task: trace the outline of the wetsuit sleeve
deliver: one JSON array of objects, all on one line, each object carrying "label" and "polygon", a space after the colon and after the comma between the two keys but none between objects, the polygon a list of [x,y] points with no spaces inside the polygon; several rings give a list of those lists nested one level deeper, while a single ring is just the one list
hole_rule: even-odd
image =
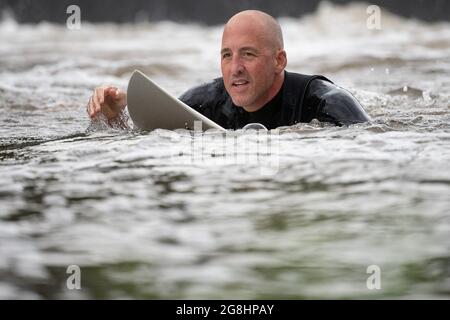
[{"label": "wetsuit sleeve", "polygon": [[370,118],[356,98],[348,91],[330,82],[320,79],[313,79],[309,85],[305,98],[306,109],[311,111],[311,118],[309,121],[315,118],[322,122],[330,122],[339,125],[345,125],[369,121]]}]

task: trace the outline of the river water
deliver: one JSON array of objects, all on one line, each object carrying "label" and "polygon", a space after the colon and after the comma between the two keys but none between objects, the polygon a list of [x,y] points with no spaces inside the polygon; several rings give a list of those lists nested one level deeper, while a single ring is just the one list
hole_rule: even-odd
[{"label": "river water", "polygon": [[[0,298],[14,299],[145,298],[239,299],[364,298],[450,298],[450,24],[413,21],[382,11],[380,31],[366,28],[366,6],[353,4],[341,7],[323,3],[315,13],[301,18],[280,18],[284,31],[289,71],[323,74],[350,91],[358,98],[372,118],[372,122],[340,128],[314,121],[273,132],[271,154],[258,152],[262,135],[254,131],[232,131],[234,144],[219,145],[222,134],[212,131],[202,135],[187,131],[147,131],[109,129],[99,124],[91,125],[84,109],[93,87],[108,82],[125,88],[132,70],[138,68],[175,95],[220,75],[219,54],[222,28],[169,22],[118,25],[82,23],[82,30],[70,30],[60,24],[19,25],[6,16],[0,24],[0,279]],[[69,264],[81,268],[80,290],[69,290],[67,271]],[[380,274],[380,288],[371,290],[372,279]],[[234,152],[229,159],[223,153]]]}]

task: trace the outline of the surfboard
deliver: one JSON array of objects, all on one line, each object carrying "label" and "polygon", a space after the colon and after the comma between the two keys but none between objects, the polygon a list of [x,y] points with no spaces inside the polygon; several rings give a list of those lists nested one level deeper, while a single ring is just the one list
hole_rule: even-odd
[{"label": "surfboard", "polygon": [[130,78],[127,91],[127,98],[129,114],[133,122],[137,128],[150,131],[158,128],[171,130],[178,129],[183,129],[194,130],[194,121],[201,121],[202,130],[213,129],[226,130],[214,122],[193,109],[169,93],[144,74],[138,70],[135,70]]}]

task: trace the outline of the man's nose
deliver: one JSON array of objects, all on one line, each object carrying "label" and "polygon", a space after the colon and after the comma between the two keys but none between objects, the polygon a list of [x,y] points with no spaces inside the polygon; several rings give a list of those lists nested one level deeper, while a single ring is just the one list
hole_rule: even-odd
[{"label": "man's nose", "polygon": [[234,56],[231,63],[231,70],[233,75],[237,75],[241,74],[244,70],[245,69],[241,59],[239,56]]}]

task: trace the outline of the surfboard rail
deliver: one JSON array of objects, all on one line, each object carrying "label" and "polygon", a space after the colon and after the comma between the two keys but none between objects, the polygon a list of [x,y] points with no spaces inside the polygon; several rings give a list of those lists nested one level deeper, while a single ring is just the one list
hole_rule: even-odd
[{"label": "surfboard rail", "polygon": [[139,70],[135,70],[130,78],[127,91],[127,98],[129,114],[136,127],[143,130],[153,130],[158,128],[171,130],[178,129],[183,129],[194,130],[195,121],[201,121],[202,130],[212,129],[225,130],[224,128],[190,107],[169,93]]}]

